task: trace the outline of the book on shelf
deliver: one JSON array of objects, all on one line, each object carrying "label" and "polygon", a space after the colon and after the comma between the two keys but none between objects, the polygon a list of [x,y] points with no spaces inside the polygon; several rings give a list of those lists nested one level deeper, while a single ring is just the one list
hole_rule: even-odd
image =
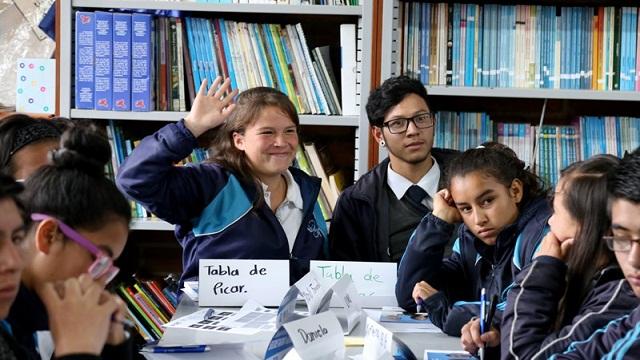
[{"label": "book on shelf", "polygon": [[94,107],[97,110],[112,110],[113,105],[112,100],[113,91],[112,87],[113,67],[113,14],[108,12],[97,11],[94,16],[95,27],[94,34]]},{"label": "book on shelf", "polygon": [[441,3],[400,2],[400,69],[402,73],[420,79],[424,84],[450,86],[543,88],[552,89],[579,89],[637,91],[640,87],[638,77],[640,68],[638,40],[638,6],[579,6]]},{"label": "book on shelf", "polygon": [[125,13],[113,13],[113,57],[112,98],[113,110],[122,111],[131,111],[131,14]]},{"label": "book on shelf", "polygon": [[75,77],[75,107],[78,109],[94,109],[94,27],[95,16],[93,12],[77,11],[75,15]]},{"label": "book on shelf", "polygon": [[358,115],[358,110],[356,104],[356,74],[357,70],[356,57],[356,25],[352,24],[340,24],[340,31],[341,63],[341,83],[342,105],[342,110],[344,115]]}]

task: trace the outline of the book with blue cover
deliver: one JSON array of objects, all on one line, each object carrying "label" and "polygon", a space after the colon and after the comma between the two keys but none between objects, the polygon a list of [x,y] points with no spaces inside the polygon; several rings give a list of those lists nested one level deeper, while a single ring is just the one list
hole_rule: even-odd
[{"label": "book with blue cover", "polygon": [[75,106],[78,109],[94,109],[94,12],[88,12],[76,11],[75,32]]},{"label": "book with blue cover", "polygon": [[113,37],[113,13],[98,11],[94,14],[95,20],[94,45],[95,56],[94,57],[94,108],[97,110],[112,110],[112,91],[113,59],[112,45]]},{"label": "book with blue cover", "polygon": [[134,13],[132,16],[132,78],[131,105],[132,111],[150,111],[154,109],[153,96],[153,78],[152,71],[153,59],[152,42],[153,20],[151,15],[147,14]]},{"label": "book with blue cover", "polygon": [[131,107],[131,14],[125,13],[113,13],[113,76],[112,78],[113,110],[122,111],[130,111]]}]

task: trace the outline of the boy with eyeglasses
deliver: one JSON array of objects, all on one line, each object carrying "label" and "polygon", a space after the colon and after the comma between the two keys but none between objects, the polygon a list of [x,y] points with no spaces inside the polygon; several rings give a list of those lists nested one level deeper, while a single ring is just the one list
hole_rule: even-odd
[{"label": "boy with eyeglasses", "polygon": [[330,246],[330,256],[332,260],[392,262],[400,261],[411,234],[422,218],[432,210],[432,198],[442,186],[443,173],[454,151],[433,148],[435,116],[424,85],[418,81],[405,76],[398,76],[387,80],[370,94],[366,108],[373,136],[380,146],[388,150],[389,156],[342,193],[335,208],[329,234]]},{"label": "boy with eyeglasses", "polygon": [[[606,241],[609,248],[614,251],[619,265],[636,296],[640,298],[640,224],[638,220],[640,216],[640,147],[631,154],[626,156],[609,176],[608,183],[610,216],[613,235],[604,237],[603,241]],[[594,332],[592,336],[584,341],[571,344],[565,353],[554,358],[557,359],[591,359],[595,358],[636,359],[640,358],[640,306],[629,314],[611,322],[605,327]]]}]

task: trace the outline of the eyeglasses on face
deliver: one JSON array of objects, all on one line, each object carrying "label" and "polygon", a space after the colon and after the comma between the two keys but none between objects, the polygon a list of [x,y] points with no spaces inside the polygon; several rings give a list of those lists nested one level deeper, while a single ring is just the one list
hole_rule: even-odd
[{"label": "eyeglasses on face", "polygon": [[110,256],[94,244],[72,228],[61,221],[49,215],[38,213],[33,213],[30,218],[34,221],[41,221],[49,219],[56,221],[62,233],[67,237],[91,253],[95,258],[95,259],[88,269],[88,273],[95,279],[105,277],[107,284],[119,273],[119,268],[113,265],[113,261]]},{"label": "eyeglasses on face", "polygon": [[615,252],[629,252],[633,246],[634,243],[640,243],[640,239],[633,239],[627,236],[603,236],[603,239],[606,243],[609,249]]},{"label": "eyeglasses on face", "polygon": [[409,122],[413,122],[416,127],[420,129],[424,129],[429,128],[434,126],[434,120],[435,114],[428,112],[418,114],[410,118],[395,118],[386,122],[382,124],[383,127],[387,127],[390,133],[394,134],[398,134],[406,132],[408,128]]}]

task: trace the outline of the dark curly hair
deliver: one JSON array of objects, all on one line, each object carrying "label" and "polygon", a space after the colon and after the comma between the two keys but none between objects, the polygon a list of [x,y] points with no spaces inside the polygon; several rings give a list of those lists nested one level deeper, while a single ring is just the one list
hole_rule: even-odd
[{"label": "dark curly hair", "polygon": [[401,76],[393,77],[386,80],[377,88],[371,91],[366,107],[367,115],[371,126],[382,127],[386,113],[394,106],[401,102],[408,94],[415,94],[421,97],[427,105],[429,110],[433,112],[434,110],[430,104],[427,97],[427,92],[423,84],[417,80],[403,75]]}]

